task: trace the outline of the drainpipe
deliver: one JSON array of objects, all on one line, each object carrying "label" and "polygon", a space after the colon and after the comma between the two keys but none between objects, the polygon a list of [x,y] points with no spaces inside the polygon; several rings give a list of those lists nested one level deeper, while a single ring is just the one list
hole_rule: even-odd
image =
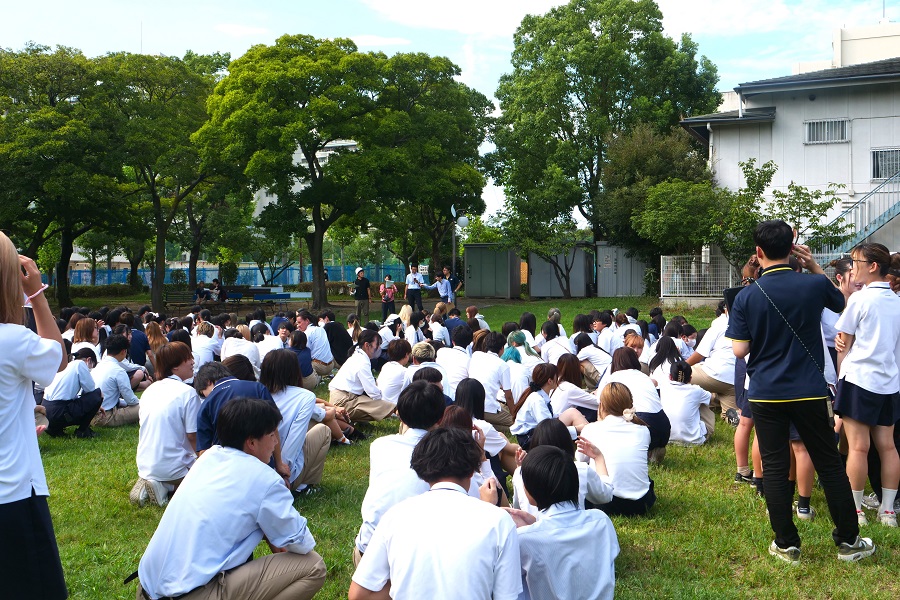
[{"label": "drainpipe", "polygon": [[714,152],[713,133],[711,123],[707,121],[706,128],[709,135],[709,148],[708,167],[712,172],[714,161]]},{"label": "drainpipe", "polygon": [[737,91],[739,100],[739,108],[738,110],[739,114],[739,118],[743,118],[743,98],[742,93],[739,89],[735,91]]}]

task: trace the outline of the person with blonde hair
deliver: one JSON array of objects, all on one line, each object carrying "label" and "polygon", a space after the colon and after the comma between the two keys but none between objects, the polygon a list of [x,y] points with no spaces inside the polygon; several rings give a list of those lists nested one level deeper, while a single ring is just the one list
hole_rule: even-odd
[{"label": "person with blonde hair", "polygon": [[612,485],[614,491],[612,502],[590,507],[600,509],[609,515],[633,516],[646,514],[656,501],[653,480],[649,478],[648,457],[650,442],[650,431],[647,425],[635,412],[631,393],[625,383],[611,382],[602,389],[597,421],[584,426],[577,442],[578,452],[576,456],[581,461],[590,460],[591,466],[597,469],[603,481]]},{"label": "person with blonde hair", "polygon": [[[0,346],[5,350],[0,353],[0,452],[0,529],[2,536],[0,547],[0,579],[3,583],[3,596],[13,598],[43,598],[53,600],[67,598],[67,591],[47,499],[49,492],[34,427],[34,401],[32,381],[46,387],[67,364],[63,341],[46,299],[42,293],[48,286],[42,284],[40,272],[32,259],[19,255],[14,245],[4,233],[0,232]],[[23,304],[30,307],[37,333],[25,328],[26,314]]]}]

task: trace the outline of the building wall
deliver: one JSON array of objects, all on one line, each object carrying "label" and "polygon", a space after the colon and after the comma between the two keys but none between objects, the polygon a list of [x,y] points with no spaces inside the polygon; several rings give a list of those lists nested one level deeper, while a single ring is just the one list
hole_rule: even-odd
[{"label": "building wall", "polygon": [[[830,182],[845,186],[836,192],[842,203],[855,203],[882,181],[872,179],[872,149],[900,147],[900,83],[879,86],[845,87],[809,91],[755,95],[746,100],[746,108],[776,106],[774,123],[714,126],[711,141],[711,165],[719,185],[733,190],[743,185],[743,176],[738,163],[756,157],[758,165],[772,159],[779,167],[772,181],[772,188],[785,190],[792,181],[812,189],[827,189]],[[805,144],[805,121],[824,119],[850,119],[850,141],[845,143]],[[834,217],[841,211],[839,203],[834,210]]]}]

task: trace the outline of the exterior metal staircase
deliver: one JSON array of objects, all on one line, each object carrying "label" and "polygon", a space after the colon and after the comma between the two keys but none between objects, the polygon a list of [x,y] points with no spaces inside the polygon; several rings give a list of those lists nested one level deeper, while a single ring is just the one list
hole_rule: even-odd
[{"label": "exterior metal staircase", "polygon": [[848,252],[856,245],[862,242],[900,214],[900,171],[865,195],[862,199],[848,207],[836,218],[834,222],[842,221],[850,225],[851,235],[847,241],[840,245],[822,248],[822,254],[835,255]]}]

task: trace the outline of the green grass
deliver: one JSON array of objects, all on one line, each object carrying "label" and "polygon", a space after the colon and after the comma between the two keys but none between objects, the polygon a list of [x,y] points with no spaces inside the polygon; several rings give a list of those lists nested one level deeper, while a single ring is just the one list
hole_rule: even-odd
[{"label": "green grass", "polygon": [[[720,424],[708,445],[697,448],[670,447],[663,466],[650,466],[659,499],[648,518],[613,518],[622,551],[616,563],[618,598],[736,598],[900,598],[898,549],[900,545],[900,532],[874,524],[863,530],[879,547],[874,559],[858,564],[839,563],[830,535],[832,527],[821,490],[814,490],[812,504],[820,514],[815,522],[798,524],[804,542],[802,564],[794,568],[766,555],[772,536],[763,504],[748,485],[733,486],[734,463],[731,428]],[[124,587],[122,580],[135,569],[164,509],[153,507],[138,509],[130,506],[127,495],[136,477],[135,456],[138,426],[101,430],[95,440],[39,438],[51,492],[50,504],[67,581],[73,599],[133,599],[134,583]],[[352,544],[360,523],[360,506],[368,482],[368,441],[349,447],[333,448],[327,459],[322,493],[295,504],[308,521],[330,574],[318,599],[345,599],[352,571]],[[551,305],[562,308],[564,324],[569,325],[574,314],[595,306],[602,308],[637,306],[645,315],[653,300],[602,300],[598,301],[483,303],[483,312],[495,328],[529,310],[542,318]],[[682,311],[693,324],[706,326],[712,311]],[[392,433],[397,424],[374,424],[374,436]],[[269,552],[262,544],[256,554]]]}]

